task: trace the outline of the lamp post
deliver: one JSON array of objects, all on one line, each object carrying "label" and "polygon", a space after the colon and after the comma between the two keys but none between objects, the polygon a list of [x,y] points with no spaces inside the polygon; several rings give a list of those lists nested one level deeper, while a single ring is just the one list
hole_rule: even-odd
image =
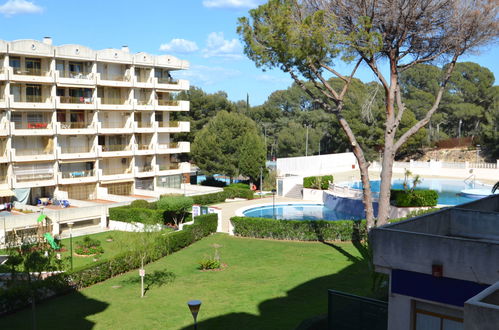
[{"label": "lamp post", "polygon": [[276,219],[275,210],[275,197],[276,191],[277,190],[273,189],[272,189],[271,193],[272,191],[273,201],[273,217],[274,221]]},{"label": "lamp post", "polygon": [[197,316],[200,309],[200,307],[202,303],[200,300],[192,300],[187,303],[193,317],[194,321],[194,329],[197,330]]},{"label": "lamp post", "polygon": [[260,198],[263,198],[263,193],[262,195],[263,187],[263,167],[260,167]]},{"label": "lamp post", "polygon": [[72,229],[74,224],[73,222],[69,222],[67,223],[70,230],[70,253],[71,259],[70,257],[71,266],[71,270],[73,270],[73,251],[72,234]]}]

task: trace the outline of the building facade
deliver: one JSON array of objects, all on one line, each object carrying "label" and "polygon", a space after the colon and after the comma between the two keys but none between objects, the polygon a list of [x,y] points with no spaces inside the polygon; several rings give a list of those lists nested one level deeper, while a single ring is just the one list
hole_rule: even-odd
[{"label": "building facade", "polygon": [[189,142],[173,142],[173,134],[190,131],[189,122],[176,122],[171,120],[172,111],[189,111],[189,102],[176,100],[176,93],[189,89],[189,81],[173,79],[171,73],[177,70],[189,69],[189,63],[168,55],[156,56],[144,53],[131,54],[126,46],[121,49],[94,50],[80,45],[53,46],[50,37],[42,41],[30,40],[0,41],[0,191],[14,191],[18,197],[27,193],[28,203],[34,203],[40,197],[60,196],[71,199],[97,199],[101,194],[130,195],[137,191],[154,190],[164,187],[181,188],[182,174],[190,172],[189,163],[178,163],[178,154],[190,151]]},{"label": "building facade", "polygon": [[373,249],[373,261],[377,271],[390,275],[389,287],[388,330],[492,330],[499,329],[499,195],[494,195],[480,200],[435,212],[408,220],[376,228],[371,231],[370,243]]}]

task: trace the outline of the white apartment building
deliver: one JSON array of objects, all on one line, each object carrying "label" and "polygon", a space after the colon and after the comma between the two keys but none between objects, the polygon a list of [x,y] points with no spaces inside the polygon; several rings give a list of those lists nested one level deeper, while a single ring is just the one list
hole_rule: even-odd
[{"label": "white apartment building", "polygon": [[189,111],[189,102],[175,100],[175,94],[190,87],[187,80],[174,80],[170,72],[189,68],[189,63],[168,55],[156,56],[145,53],[131,54],[126,46],[121,49],[94,50],[80,45],[53,46],[50,37],[42,41],[30,40],[0,41],[0,195],[7,196],[9,192],[29,194],[28,202],[32,204],[40,197],[64,196],[70,199],[92,200],[106,194],[121,195],[134,194],[136,189],[145,190],[156,190],[160,187],[171,188],[180,188],[183,173],[190,173],[190,164],[177,162],[178,154],[190,151],[189,142],[173,143],[173,134],[180,132],[189,132],[189,122],[175,122],[170,119],[173,111]]}]

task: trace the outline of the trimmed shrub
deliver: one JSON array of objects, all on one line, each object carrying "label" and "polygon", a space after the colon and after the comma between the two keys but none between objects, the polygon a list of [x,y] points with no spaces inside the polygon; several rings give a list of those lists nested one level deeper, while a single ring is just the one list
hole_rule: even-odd
[{"label": "trimmed shrub", "polygon": [[226,198],[238,198],[253,199],[254,197],[254,192],[251,190],[244,188],[242,188],[229,186],[224,188],[224,192],[226,193]]},{"label": "trimmed shrub", "polygon": [[131,208],[150,208],[150,203],[144,200],[140,200],[134,200],[130,205]]},{"label": "trimmed shrub", "polygon": [[391,203],[396,206],[401,207],[432,207],[437,205],[438,197],[438,193],[434,190],[415,190],[411,191],[401,190],[397,190],[393,189],[395,190],[391,190]]},{"label": "trimmed shrub", "polygon": [[305,177],[303,180],[303,187],[305,188],[316,189],[327,190],[329,187],[329,182],[333,182],[333,178],[334,179],[332,175],[327,175],[323,176],[317,176]]},{"label": "trimmed shrub", "polygon": [[[44,280],[33,282],[32,286],[35,291],[35,298],[39,301],[54,295],[62,294],[72,290],[86,287],[103,281],[115,276],[140,267],[141,263],[140,253],[136,252],[124,252],[108,260],[102,260],[89,265],[78,268],[71,272],[63,273],[51,276]],[[159,239],[147,249],[147,253],[145,263],[149,263],[181,249],[216,231],[218,218],[217,214],[209,214],[196,217],[193,225],[185,226],[184,230],[175,232],[167,235],[161,235]],[[31,287],[24,282],[8,288],[0,288],[0,315],[6,313],[11,312],[29,305],[29,298],[31,294]]]},{"label": "trimmed shrub", "polygon": [[176,227],[183,222],[184,218],[188,215],[192,208],[193,203],[193,199],[191,197],[179,196],[170,196],[168,197],[162,197],[157,203],[158,209],[163,210],[167,213],[163,214],[166,216],[168,221],[171,219]]},{"label": "trimmed shrub", "polygon": [[245,189],[249,190],[250,189],[250,185],[245,183],[237,182],[239,183],[233,183],[228,185],[227,187],[230,188],[234,188]]},{"label": "trimmed shrub", "polygon": [[155,209],[143,208],[133,208],[129,206],[123,206],[119,207],[109,208],[109,219],[113,220],[131,223],[136,222],[151,224],[164,224],[164,211]]},{"label": "trimmed shrub", "polygon": [[220,203],[224,202],[227,197],[227,193],[224,191],[222,192],[214,193],[202,195],[192,196],[192,197],[194,204],[206,205]]},{"label": "trimmed shrub", "polygon": [[218,180],[213,177],[207,177],[206,180],[202,181],[200,184],[200,185],[205,186],[210,186],[223,188],[224,187],[227,185],[225,182],[221,181]]},{"label": "trimmed shrub", "polygon": [[236,217],[232,217],[231,221],[234,227],[234,234],[238,236],[257,238],[268,238],[282,240],[321,241],[346,241],[350,240],[355,236],[365,240],[367,237],[366,221],[339,220],[335,221],[315,220],[306,220],[302,221],[292,220],[277,220],[266,218]]}]

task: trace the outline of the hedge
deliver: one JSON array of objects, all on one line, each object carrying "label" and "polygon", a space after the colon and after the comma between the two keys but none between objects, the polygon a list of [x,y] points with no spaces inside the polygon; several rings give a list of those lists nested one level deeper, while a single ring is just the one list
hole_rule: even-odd
[{"label": "hedge", "polygon": [[[141,259],[138,252],[124,252],[110,259],[101,261],[73,270],[74,271],[54,275],[44,280],[34,282],[35,294],[36,300],[41,300],[50,296],[62,294],[72,290],[86,287],[103,281],[120,274],[139,268],[141,264]],[[215,214],[208,214],[196,217],[193,225],[185,226],[184,230],[175,232],[168,235],[163,236],[147,249],[148,253],[144,263],[150,263],[187,246],[216,231],[218,216]],[[6,313],[25,307],[29,304],[29,298],[31,294],[29,286],[22,282],[21,285],[13,286],[7,289],[0,289],[0,315]]]},{"label": "hedge", "polygon": [[432,207],[437,205],[438,197],[438,193],[434,190],[415,190],[411,191],[401,190],[396,190],[391,190],[391,195],[390,199],[392,204],[399,207]]},{"label": "hedge", "polygon": [[130,206],[121,206],[119,207],[109,208],[109,219],[113,220],[131,223],[136,222],[154,224],[164,224],[165,218],[164,214],[164,210],[153,209],[145,208],[134,208]]},{"label": "hedge", "polygon": [[333,182],[333,178],[334,179],[332,175],[327,175],[323,176],[317,176],[305,177],[303,180],[303,187],[306,188],[316,189],[327,190],[329,187],[329,182]]},{"label": "hedge", "polygon": [[359,235],[358,237],[363,240],[367,238],[366,220],[359,221],[345,220],[328,221],[324,220],[305,220],[301,221],[293,220],[277,220],[266,218],[238,217],[232,217],[231,221],[234,227],[234,234],[238,236],[257,238],[266,238],[282,240],[321,241],[345,241],[352,240],[353,235]]},{"label": "hedge", "polygon": [[213,204],[222,203],[228,198],[236,198],[254,199],[254,192],[250,190],[242,188],[232,187],[225,187],[224,191],[210,194],[192,196],[194,204],[207,205]]},{"label": "hedge", "polygon": [[254,193],[252,190],[235,186],[224,187],[224,191],[226,194],[228,199],[229,198],[242,198],[249,199],[249,200],[254,198]]}]

